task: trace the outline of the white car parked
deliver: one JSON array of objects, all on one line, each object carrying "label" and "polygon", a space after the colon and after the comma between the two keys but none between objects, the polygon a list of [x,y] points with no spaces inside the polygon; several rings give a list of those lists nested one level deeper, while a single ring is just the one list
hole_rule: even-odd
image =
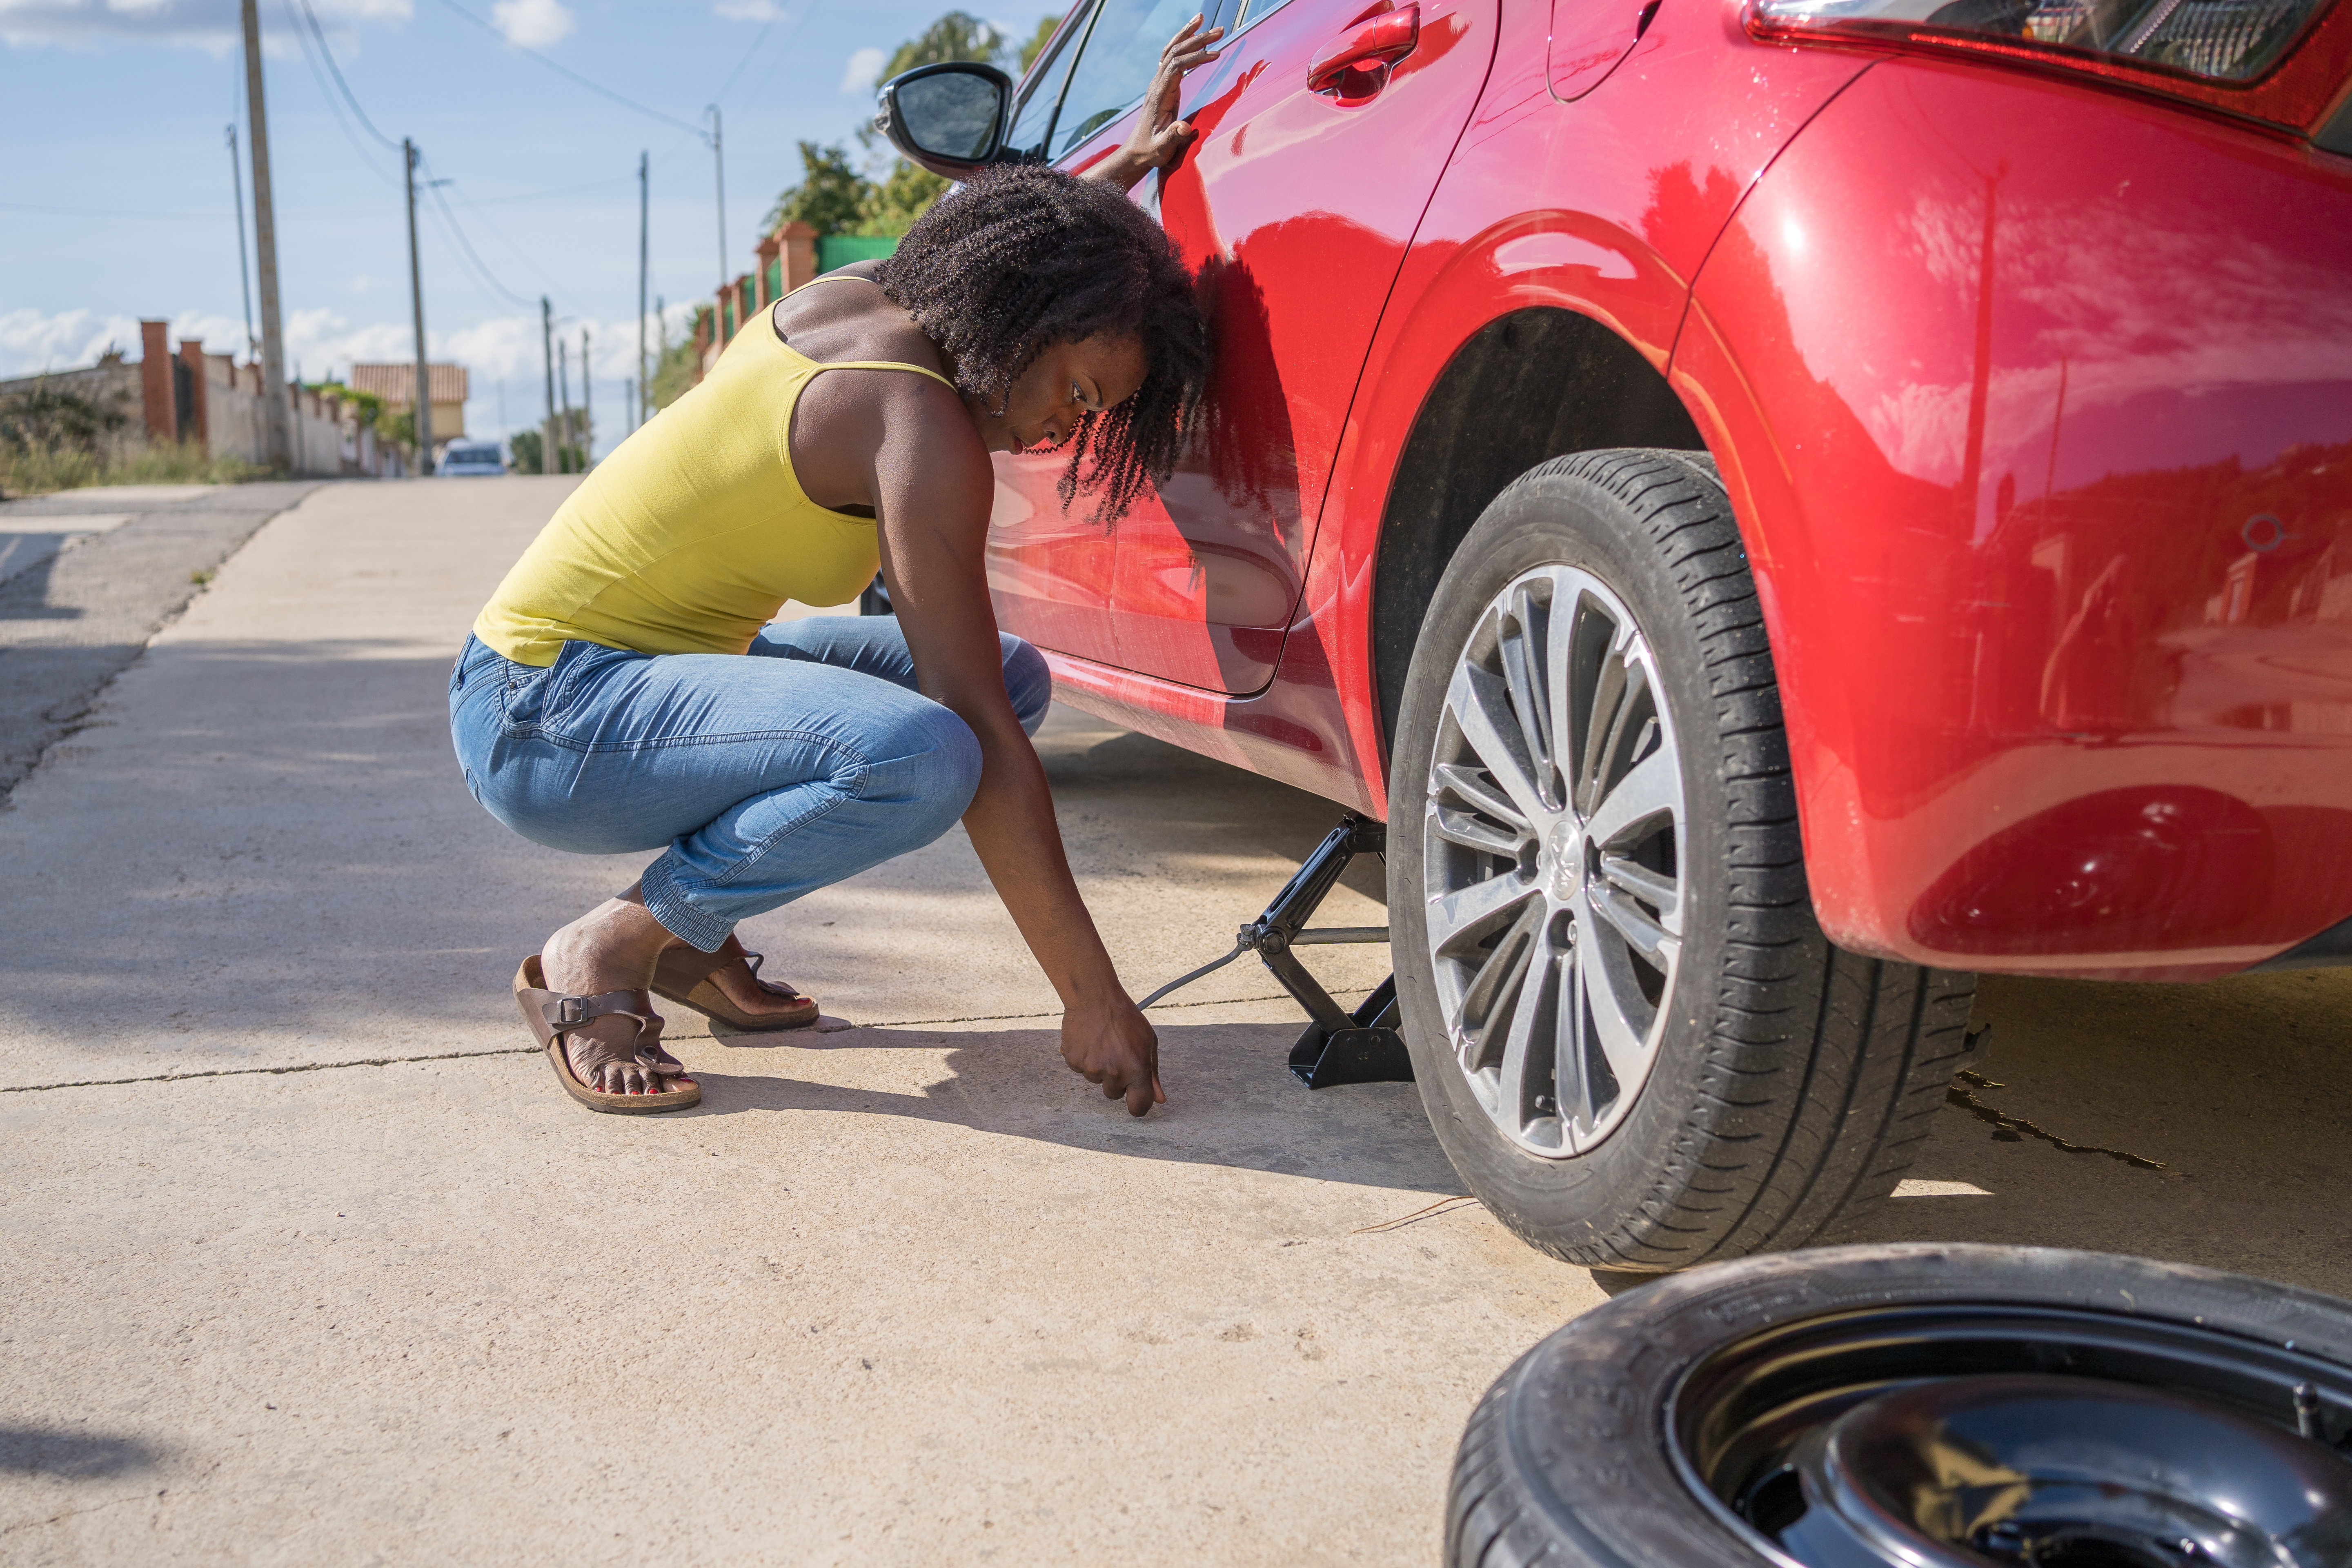
[{"label": "white car parked", "polygon": [[504,474],[506,467],[500,448],[496,443],[474,443],[454,442],[444,450],[437,472],[449,477],[492,476]]}]

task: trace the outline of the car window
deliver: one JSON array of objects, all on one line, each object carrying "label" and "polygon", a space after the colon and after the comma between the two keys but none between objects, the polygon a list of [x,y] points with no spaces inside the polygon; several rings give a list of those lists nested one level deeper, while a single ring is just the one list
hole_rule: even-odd
[{"label": "car window", "polygon": [[1076,43],[1085,33],[1087,18],[1082,16],[1062,28],[1050,54],[1029,76],[1027,91],[1016,106],[1005,144],[1008,153],[1024,159],[1042,159],[1063,81],[1076,53]]},{"label": "car window", "polygon": [[1058,160],[1103,128],[1139,103],[1153,75],[1162,49],[1181,26],[1202,10],[1201,0],[1103,0],[1071,78],[1052,135],[1052,156]]},{"label": "car window", "polygon": [[1236,34],[1284,7],[1290,0],[1241,0],[1238,15],[1228,25]]}]

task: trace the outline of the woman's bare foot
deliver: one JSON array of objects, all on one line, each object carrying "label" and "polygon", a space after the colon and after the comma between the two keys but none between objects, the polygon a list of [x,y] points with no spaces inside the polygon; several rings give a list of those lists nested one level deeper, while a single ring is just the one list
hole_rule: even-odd
[{"label": "woman's bare foot", "polygon": [[[541,952],[541,967],[549,988],[560,993],[586,995],[649,986],[660,954],[677,940],[635,900],[634,887],[622,897],[608,900],[551,935]],[[634,1018],[607,1016],[565,1032],[565,1049],[574,1073],[589,1087],[611,1093],[658,1093],[667,1087],[690,1083],[691,1079],[666,1079],[633,1059],[638,1027]],[[623,1051],[625,1059],[592,1064],[592,1058],[610,1054],[596,1048],[598,1044]]]},{"label": "woman's bare foot", "polygon": [[709,977],[725,997],[739,1011],[749,1017],[780,1017],[807,1006],[807,999],[787,984],[757,977],[749,963],[747,951],[737,937],[730,933],[716,956],[728,960],[713,971]]}]

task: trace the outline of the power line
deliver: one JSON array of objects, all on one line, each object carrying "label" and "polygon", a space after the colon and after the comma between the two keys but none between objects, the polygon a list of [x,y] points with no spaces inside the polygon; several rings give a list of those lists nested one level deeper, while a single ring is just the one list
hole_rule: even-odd
[{"label": "power line", "polygon": [[[64,216],[133,219],[213,219],[217,217],[217,211],[133,209],[107,209],[8,203],[0,203],[0,211],[48,216]],[[303,218],[375,215],[380,209],[371,206],[362,208],[331,209],[307,209],[299,215]]]},{"label": "power line", "polygon": [[787,13],[778,6],[771,9],[753,42],[739,58],[737,65],[712,96],[714,101],[723,101],[727,93],[762,46],[776,22]]},{"label": "power line", "polygon": [[634,176],[621,176],[591,181],[571,185],[514,194],[493,194],[486,195],[485,199],[509,205],[531,203],[635,182]]},{"label": "power line", "polygon": [[337,66],[309,0],[298,0],[311,36],[317,41],[319,52],[341,95],[368,133],[388,151],[398,152],[401,144],[381,132],[372,122],[351,90]]},{"label": "power line", "polygon": [[704,134],[698,127],[638,102],[575,72],[547,55],[514,41],[491,24],[453,0],[439,0],[442,5],[478,27],[499,38],[503,43],[579,85],[628,109],[698,136]]},{"label": "power line", "polygon": [[[461,194],[456,203],[471,210],[486,227],[534,274],[548,285],[549,293],[561,292],[567,294],[567,305],[576,305],[577,301],[571,299],[566,289],[553,281],[552,276],[533,258],[508,236],[488,216],[479,205],[467,200]],[[498,291],[510,299],[517,297],[500,287]]]},{"label": "power line", "polygon": [[[360,163],[384,184],[395,186],[400,183],[379,168],[347,119],[343,109],[320,71],[314,53],[312,40],[301,26],[291,0],[283,0],[282,6],[296,35],[305,63],[340,129],[359,155]],[[347,99],[350,95],[348,87],[343,85],[338,70],[334,79]],[[368,122],[368,130],[381,139],[381,134]],[[366,124],[365,116],[361,113],[361,121]],[[352,107],[357,111],[355,99]]]},{"label": "power line", "polygon": [[[480,258],[442,192],[442,182],[436,178],[427,184],[450,234],[480,279],[497,294],[516,305],[527,309],[532,301],[505,287]],[[429,171],[429,161],[425,161]]]},{"label": "power line", "polygon": [[[409,156],[403,143],[393,141],[374,125],[340,72],[310,0],[286,0],[289,20],[293,20],[295,7],[299,5],[301,24],[295,28],[315,79],[320,75],[312,57],[312,45],[315,41],[317,57],[322,59],[343,102],[367,133],[389,150]],[[505,287],[478,255],[441,191],[446,182],[438,177],[420,151],[415,159],[433,176],[425,183],[446,230],[478,279],[495,294],[526,309],[532,302]],[[325,95],[339,121],[342,122],[341,110],[332,95]],[[355,136],[350,138],[370,168],[374,167]]]}]

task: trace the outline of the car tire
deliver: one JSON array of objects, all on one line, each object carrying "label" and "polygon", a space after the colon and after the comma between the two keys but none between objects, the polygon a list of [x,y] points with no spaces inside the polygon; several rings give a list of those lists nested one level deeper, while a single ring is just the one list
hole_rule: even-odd
[{"label": "car tire", "polygon": [[[1486,1394],[1467,1423],[1448,1489],[1444,1559],[1451,1568],[1780,1568],[1888,1563],[2342,1563],[2352,1545],[2352,1303],[2258,1279],[2148,1260],[2037,1247],[1916,1245],[1840,1247],[1740,1260],[1639,1286],[1580,1318],[1523,1355]],[[2034,1417],[2009,1423],[2024,1461],[1972,1444],[1967,1415],[2005,1401]],[[1906,1508],[1849,1510],[1838,1481],[1874,1485],[1873,1468],[1895,1476]],[[2179,1551],[2202,1511],[2239,1549]],[[2162,1518],[2145,1494],[2168,1487],[2174,1506],[2154,1542],[2131,1539]],[[2276,1532],[2286,1545],[2266,1554],[2244,1539],[2249,1522]],[[1916,1457],[1928,1447],[1953,1458],[1941,1483]],[[1984,1482],[1973,1510],[1946,1510],[1966,1482]],[[2263,1506],[2302,1517],[2261,1520]]]},{"label": "car tire", "polygon": [[1388,877],[1397,986],[1405,1034],[1432,1126],[1468,1189],[1523,1240],[1562,1259],[1601,1268],[1656,1271],[1809,1244],[1884,1199],[1908,1164],[1966,1054],[1973,978],[1843,952],[1822,935],[1808,898],[1789,755],[1761,613],[1735,521],[1710,459],[1681,450],[1609,450],[1557,458],[1528,471],[1495,498],[1451,560],[1425,613],[1407,679],[1391,763]]}]

